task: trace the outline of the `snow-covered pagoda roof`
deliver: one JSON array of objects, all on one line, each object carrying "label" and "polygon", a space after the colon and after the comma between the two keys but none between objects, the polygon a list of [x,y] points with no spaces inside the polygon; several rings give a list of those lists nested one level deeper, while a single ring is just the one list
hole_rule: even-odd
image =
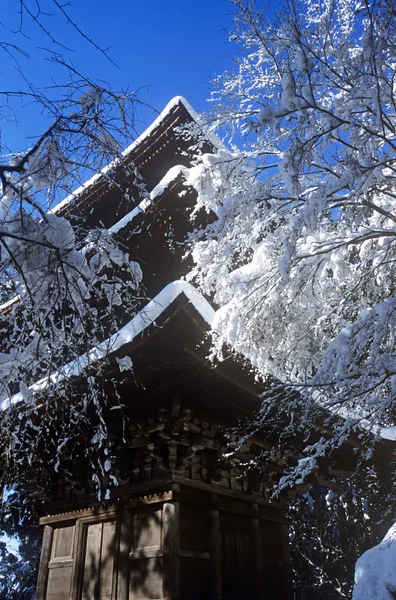
[{"label": "snow-covered pagoda roof", "polygon": [[[104,206],[102,200],[106,197],[106,204],[110,204],[109,200],[111,195],[112,207],[117,206],[113,195],[117,195],[126,179],[130,187],[129,191],[131,196],[138,195],[140,191],[131,185],[133,178],[140,177],[150,193],[174,166],[189,166],[192,156],[188,143],[175,133],[179,127],[191,123],[201,124],[200,118],[185,98],[176,95],[169,103],[149,127],[131,144],[122,153],[120,157],[111,162],[58,204],[51,209],[52,213],[63,216],[82,215],[90,221],[99,214],[102,220],[107,227],[115,224],[115,213],[105,214],[108,207]],[[207,142],[202,151],[212,152],[215,146],[222,144],[213,134],[205,133]],[[118,206],[118,213],[122,211],[122,206]],[[118,194],[117,201],[121,199]],[[125,194],[125,188],[121,192]]]},{"label": "snow-covered pagoda roof", "polygon": [[[181,96],[175,96],[167,105],[149,127],[122,152],[120,159],[130,161],[138,159],[151,147],[157,139],[167,132],[169,126],[174,126],[174,120],[169,125],[169,120],[180,112],[181,107],[189,116],[191,121],[199,122],[199,116],[186,99]],[[113,161],[104,167],[101,172],[95,174],[72,193],[55,206],[51,211],[53,214],[62,214],[66,213],[76,201],[81,202],[86,195],[94,192],[97,186],[107,182],[109,174],[118,166],[117,161]]]},{"label": "snow-covered pagoda roof", "polygon": [[[112,355],[121,354],[124,347],[129,345],[146,331],[154,325],[161,316],[179,296],[184,295],[186,301],[190,303],[209,327],[211,325],[215,311],[209,303],[192,285],[185,281],[172,281],[164,289],[133,317],[124,327],[97,346],[93,347],[90,351],[66,364],[52,374],[49,378],[45,377],[31,386],[31,390],[36,393],[44,392],[50,384],[57,384],[68,378],[81,376],[89,366],[93,366],[98,362]],[[3,401],[2,406],[3,410],[14,404],[23,401],[23,395],[19,393],[13,396],[11,400]]]}]

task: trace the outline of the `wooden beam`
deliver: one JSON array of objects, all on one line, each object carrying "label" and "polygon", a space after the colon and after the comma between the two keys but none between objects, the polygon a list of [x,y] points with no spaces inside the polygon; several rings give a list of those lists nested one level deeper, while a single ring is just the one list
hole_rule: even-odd
[{"label": "wooden beam", "polygon": [[38,579],[36,590],[36,600],[45,600],[48,577],[48,567],[50,559],[53,535],[53,529],[49,524],[44,527],[43,539],[39,566]]},{"label": "wooden beam", "polygon": [[73,554],[73,563],[71,579],[70,600],[79,600],[81,597],[82,577],[83,577],[85,557],[86,526],[82,522],[78,521],[76,523]]},{"label": "wooden beam", "polygon": [[349,478],[353,476],[355,472],[356,471],[348,470],[343,470],[335,468],[329,468],[327,473],[331,476],[335,476],[345,478]]},{"label": "wooden beam", "polygon": [[316,481],[318,485],[322,486],[339,491],[343,489],[341,483],[325,479],[325,478],[318,476],[317,475],[316,480]]},{"label": "wooden beam", "polygon": [[58,568],[71,567],[73,566],[73,559],[71,558],[63,558],[55,560],[49,562],[48,567],[50,569]]},{"label": "wooden beam", "polygon": [[163,598],[167,600],[179,600],[179,564],[180,548],[179,543],[180,537],[179,533],[180,521],[180,509],[179,502],[173,501],[171,502],[165,502],[163,506],[163,594]]},{"label": "wooden beam", "polygon": [[204,560],[210,559],[210,556],[209,552],[202,551],[188,550],[184,550],[180,549],[179,554],[180,557],[187,558],[203,559]]},{"label": "wooden beam", "polygon": [[201,481],[188,479],[174,472],[172,474],[172,480],[177,483],[186,487],[200,490],[221,496],[225,496],[239,500],[247,504],[257,504],[284,510],[287,510],[288,506],[287,503],[281,500],[275,501],[271,501],[256,495],[250,495],[245,492],[237,491],[214,484],[208,484]]},{"label": "wooden beam", "polygon": [[132,525],[132,512],[129,510],[124,510],[121,517],[120,534],[118,558],[117,589],[117,600],[128,600],[129,594],[129,553]]},{"label": "wooden beam", "polygon": [[[172,498],[172,491],[166,491],[156,494],[148,493],[154,488],[162,487],[163,482],[167,488],[171,487],[177,489],[177,485],[172,485],[168,476],[164,478],[159,478],[147,482],[143,481],[136,484],[126,484],[126,486],[121,486],[117,489],[119,496],[124,496],[133,495],[138,491],[142,492],[146,489],[147,495],[130,498],[128,506],[140,506],[146,504],[160,503]],[[105,517],[112,517],[117,514],[118,509],[117,505],[112,504],[107,506],[97,506],[69,511],[57,514],[47,515],[40,518],[39,524],[44,525],[74,520],[92,516],[100,518]],[[86,498],[92,501],[92,496],[87,496]]]},{"label": "wooden beam", "polygon": [[222,600],[222,583],[221,546],[220,530],[219,517],[219,510],[209,510],[210,526],[210,537],[209,541],[210,555],[210,563],[211,585],[212,596],[213,600]]},{"label": "wooden beam", "polygon": [[264,589],[263,574],[262,547],[261,543],[260,520],[257,518],[253,518],[252,521],[254,540],[253,544],[254,552],[254,567],[256,583],[256,594],[257,600],[259,600],[264,597],[263,591]]},{"label": "wooden beam", "polygon": [[[52,516],[48,516],[40,518],[40,525],[60,523],[65,521],[78,520],[85,522],[94,522],[109,518],[109,519],[117,517],[119,512],[119,507],[111,504],[110,506],[97,508],[96,507],[85,509],[78,511],[65,513]],[[130,499],[126,506],[127,507],[139,507],[145,505],[165,502],[173,498],[173,492],[168,492],[164,493],[146,496]]]}]

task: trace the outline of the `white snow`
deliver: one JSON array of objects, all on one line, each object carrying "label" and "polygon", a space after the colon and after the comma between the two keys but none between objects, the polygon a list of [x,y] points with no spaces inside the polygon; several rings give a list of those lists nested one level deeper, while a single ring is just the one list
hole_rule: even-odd
[{"label": "white snow", "polygon": [[356,562],[355,575],[355,585],[352,600],[395,600],[394,592],[396,592],[396,522],[390,529],[380,543],[376,546],[366,551]]},{"label": "white snow", "polygon": [[[115,352],[132,341],[148,327],[154,323],[164,311],[182,292],[210,327],[214,318],[214,310],[205,298],[188,282],[177,280],[168,285],[152,300],[127,324],[111,337],[92,349],[87,353],[65,365],[57,371],[33,384],[29,389],[36,393],[44,391],[49,383],[58,383],[67,378],[80,376],[86,368],[105,358],[110,354]],[[0,410],[5,410],[11,406],[23,401],[23,394],[19,393],[2,402]]]},{"label": "white snow", "polygon": [[190,170],[186,167],[181,165],[176,165],[170,169],[157,185],[153,189],[150,194],[150,198],[153,200],[159,196],[161,196],[164,192],[175,180],[179,175],[183,175],[187,178],[189,174]]},{"label": "white snow", "polygon": [[385,427],[381,428],[379,433],[381,438],[393,441],[396,441],[396,426],[388,426],[390,427]]},{"label": "white snow", "polygon": [[120,372],[131,370],[133,366],[131,358],[128,356],[127,356],[120,358],[116,357],[116,361],[118,364]]},{"label": "white snow", "polygon": [[11,298],[11,299],[0,305],[0,312],[7,309],[15,304],[19,301],[20,297],[19,296],[15,296]]},{"label": "white snow", "polygon": [[144,213],[147,209],[152,204],[150,200],[146,198],[136,206],[133,210],[128,213],[120,220],[108,229],[109,233],[115,234],[123,229],[139,214]]}]

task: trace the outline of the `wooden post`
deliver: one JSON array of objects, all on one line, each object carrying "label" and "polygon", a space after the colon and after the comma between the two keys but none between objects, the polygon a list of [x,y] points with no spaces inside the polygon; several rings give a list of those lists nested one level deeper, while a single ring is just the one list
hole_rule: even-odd
[{"label": "wooden post", "polygon": [[257,518],[253,518],[252,521],[253,526],[254,542],[254,566],[255,570],[256,592],[256,596],[257,600],[258,600],[264,597],[263,567],[262,560],[261,534],[260,529],[260,520]]},{"label": "wooden post", "polygon": [[38,579],[36,591],[36,600],[45,600],[46,596],[46,591],[48,579],[48,567],[50,559],[52,542],[53,536],[53,529],[49,524],[44,527],[43,539],[41,553],[39,566]]},{"label": "wooden post", "polygon": [[220,535],[219,510],[209,510],[210,522],[210,567],[212,587],[212,596],[213,600],[222,600],[222,588],[221,565],[221,542]]},{"label": "wooden post", "polygon": [[116,596],[117,600],[128,600],[129,594],[129,583],[130,561],[129,555],[132,526],[132,512],[129,510],[125,510],[121,515],[120,535],[118,559],[117,588],[117,592]]},{"label": "wooden post", "polygon": [[287,522],[280,525],[280,530],[282,549],[282,558],[284,566],[284,596],[285,600],[290,600],[293,596],[293,576],[292,572],[290,556],[289,539],[289,534]]},{"label": "wooden post", "polygon": [[82,591],[84,567],[86,534],[87,534],[86,527],[81,521],[77,520],[76,523],[73,556],[73,565],[71,579],[70,600],[78,600],[81,596]]},{"label": "wooden post", "polygon": [[120,600],[127,600],[129,592],[129,563],[130,565],[129,557],[130,535],[132,520],[132,515],[130,511],[125,511],[121,517],[121,522],[119,531],[120,533],[117,568],[117,592],[116,597]]},{"label": "wooden post", "polygon": [[163,508],[163,598],[169,600],[179,600],[179,557],[180,553],[179,518],[180,513],[179,502],[173,501],[164,503]]}]

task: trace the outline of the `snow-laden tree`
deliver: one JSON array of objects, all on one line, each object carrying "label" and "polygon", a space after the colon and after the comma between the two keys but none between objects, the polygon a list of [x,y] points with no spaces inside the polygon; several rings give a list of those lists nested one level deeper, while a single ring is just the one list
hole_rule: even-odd
[{"label": "snow-laden tree", "polygon": [[214,351],[221,355],[224,344],[247,356],[269,382],[257,427],[279,414],[288,415],[289,425],[284,431],[286,436],[300,424],[304,432],[320,431],[320,440],[306,443],[305,454],[299,462],[298,477],[309,472],[331,447],[336,447],[352,432],[391,435],[396,416],[396,153],[396,9],[393,0],[289,0],[277,14],[263,11],[250,0],[235,0],[235,30],[230,39],[240,45],[233,69],[216,78],[208,124],[231,144],[232,151],[220,146],[216,156],[205,155],[190,172],[189,182],[198,192],[198,206],[214,212],[218,218],[203,231],[195,231],[191,239],[195,268],[192,276],[219,307],[214,325]]},{"label": "snow-laden tree", "polygon": [[12,398],[17,385],[25,402],[30,402],[30,385],[95,345],[116,326],[117,317],[113,307],[122,305],[124,294],[137,289],[141,271],[117,245],[117,241],[103,228],[85,231],[84,223],[73,225],[65,218],[48,209],[60,187],[67,188],[67,179],[75,181],[73,170],[83,165],[90,165],[109,160],[109,150],[116,151],[116,140],[107,130],[111,97],[103,89],[90,87],[86,94],[77,99],[72,113],[63,106],[57,108],[58,114],[53,124],[27,152],[4,157],[0,163],[1,193],[0,206],[1,290],[4,301],[1,310],[1,326],[8,339],[1,355],[0,376],[2,398]]},{"label": "snow-laden tree", "polygon": [[[55,63],[61,84],[57,85],[52,71],[48,87],[44,89],[35,86],[29,63],[23,63],[27,70],[21,73],[21,88],[0,90],[0,115],[6,120],[12,112],[22,122],[25,105],[34,104],[44,126],[25,150],[1,148],[0,165],[0,422],[0,490],[5,502],[13,485],[20,484],[28,492],[48,489],[50,473],[57,470],[63,455],[71,458],[82,438],[88,436],[86,453],[92,470],[89,475],[93,488],[100,488],[106,459],[107,433],[102,414],[107,398],[102,389],[100,365],[91,369],[86,353],[113,334],[134,312],[140,300],[141,271],[112,233],[103,227],[88,229],[76,210],[71,209],[72,219],[68,220],[54,205],[65,197],[70,208],[82,190],[72,192],[88,178],[104,169],[103,176],[118,186],[121,200],[133,202],[120,182],[134,179],[136,187],[141,187],[132,164],[127,164],[122,151],[134,136],[135,111],[139,102],[135,93],[116,93],[102,82],[98,83],[84,76],[57,51],[44,57]],[[54,0],[43,3],[23,0],[16,7],[20,12],[21,28],[29,17],[41,32],[36,45],[43,44],[42,38],[56,43],[42,16],[49,3],[68,26],[73,27],[88,41],[87,35],[67,16],[67,6]],[[28,60],[23,47],[0,40],[0,51],[20,71],[22,58]],[[71,399],[74,375],[87,375],[84,391]],[[23,30],[17,42],[24,43]]]},{"label": "snow-laden tree", "polygon": [[[135,114],[139,101],[135,93],[116,92],[103,82],[99,83],[80,73],[77,66],[78,58],[72,56],[52,32],[52,23],[59,36],[63,25],[81,36],[107,60],[107,55],[69,15],[69,5],[52,0],[22,0],[1,14],[0,54],[5,72],[10,68],[20,75],[14,89],[5,78],[0,90],[0,132],[0,169],[0,513],[0,598],[31,598],[34,594],[40,533],[37,529],[36,496],[47,497],[51,492],[51,475],[57,471],[62,460],[72,460],[79,451],[87,462],[92,490],[98,492],[109,475],[106,469],[108,438],[103,412],[107,408],[109,397],[103,392],[100,365],[94,368],[81,359],[87,352],[116,331],[124,320],[132,316],[139,301],[141,272],[114,236],[102,227],[89,230],[73,205],[79,194],[73,191],[108,165],[103,175],[110,183],[116,179],[121,200],[133,202],[120,182],[135,179],[134,166],[126,163],[122,150],[134,137]],[[19,123],[32,136],[26,148],[10,147]],[[66,197],[74,219],[69,220],[53,207]],[[77,395],[74,386],[73,373],[86,378]],[[18,552],[10,550],[7,543],[8,536],[16,536],[19,546]],[[36,69],[41,77],[48,71],[47,87],[38,87]],[[29,43],[42,62],[29,59]],[[36,36],[32,41],[24,31],[29,23]],[[55,51],[44,50],[48,42]],[[111,400],[117,402],[116,392]]]},{"label": "snow-laden tree", "polygon": [[0,539],[0,600],[32,600],[35,596],[36,582],[42,534],[37,524],[36,516],[32,510],[32,503],[18,486],[8,489],[6,497],[1,501],[0,522],[0,529],[3,535]]},{"label": "snow-laden tree", "polygon": [[367,468],[349,478],[337,478],[338,489],[328,489],[314,485],[309,491],[297,495],[288,505],[291,517],[290,534],[290,546],[294,577],[293,576],[295,600],[337,600],[351,597],[353,585],[353,575],[357,558],[377,540],[382,538],[395,514],[394,497],[387,483],[374,470]]}]

